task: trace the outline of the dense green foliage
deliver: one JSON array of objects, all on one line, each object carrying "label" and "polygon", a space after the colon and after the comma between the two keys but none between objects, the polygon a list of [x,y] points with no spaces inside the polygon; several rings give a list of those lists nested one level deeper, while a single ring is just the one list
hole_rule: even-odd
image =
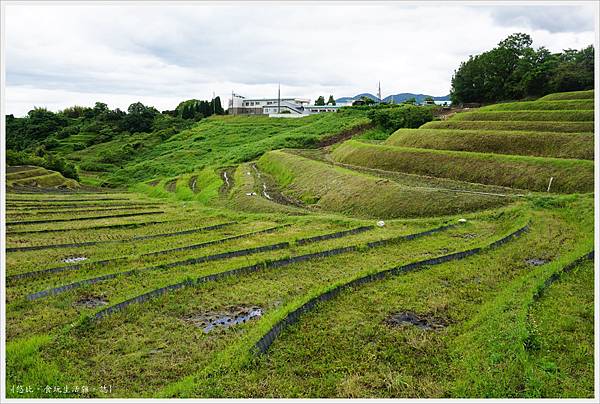
[{"label": "dense green foliage", "polygon": [[536,49],[532,47],[532,38],[526,34],[518,33],[509,36],[498,44],[496,48],[478,55],[472,56],[456,70],[452,79],[451,97],[454,103],[486,103],[504,100],[514,100],[534,96],[539,96],[555,92],[586,90],[594,87],[594,49],[591,45],[579,51],[570,49],[554,54],[543,47]]},{"label": "dense green foliage", "polygon": [[[105,103],[97,102],[93,108],[75,106],[56,113],[43,108],[36,108],[30,111],[26,117],[20,118],[8,115],[6,122],[7,150],[19,152],[19,164],[34,164],[58,171],[70,178],[78,178],[73,165],[65,164],[60,155],[65,156],[74,151],[82,150],[95,145],[110,142],[114,139],[120,139],[134,137],[149,137],[145,134],[151,134],[151,143],[165,140],[184,129],[203,117],[212,115],[213,111],[220,115],[224,113],[218,97],[210,102],[193,100],[181,103],[175,111],[166,111],[162,114],[153,107],[145,105],[139,102],[131,104],[126,112],[117,109],[111,111]],[[129,159],[134,150],[148,145],[133,143],[103,157],[102,163],[122,163]],[[94,170],[99,167],[88,165],[85,169]],[[36,160],[36,156],[44,157],[45,161]]]},{"label": "dense green foliage", "polygon": [[384,130],[393,131],[402,128],[417,128],[433,119],[433,113],[430,107],[422,107],[406,104],[402,104],[387,108],[378,108],[372,109],[368,112],[368,116],[374,124],[381,126]]},{"label": "dense green foliage", "polygon": [[184,119],[193,119],[194,121],[198,121],[205,117],[208,117],[212,115],[222,115],[225,113],[221,105],[220,97],[217,97],[210,101],[203,101],[194,99],[181,102],[174,111],[167,111],[172,115]]},{"label": "dense green foliage", "polygon": [[65,177],[79,180],[79,176],[75,167],[73,164],[62,157],[50,153],[44,152],[38,155],[33,155],[21,151],[21,152],[10,150],[6,150],[6,164],[10,166],[21,165],[29,165],[38,166],[61,173]]}]

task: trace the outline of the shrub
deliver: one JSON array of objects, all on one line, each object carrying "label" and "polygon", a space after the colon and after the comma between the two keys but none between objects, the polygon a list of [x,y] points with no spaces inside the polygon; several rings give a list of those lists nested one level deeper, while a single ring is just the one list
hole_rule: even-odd
[{"label": "shrub", "polygon": [[404,104],[396,107],[374,109],[368,112],[368,116],[373,123],[387,130],[392,131],[402,128],[417,128],[433,119],[433,114],[431,109],[425,107],[421,107],[408,104]]}]

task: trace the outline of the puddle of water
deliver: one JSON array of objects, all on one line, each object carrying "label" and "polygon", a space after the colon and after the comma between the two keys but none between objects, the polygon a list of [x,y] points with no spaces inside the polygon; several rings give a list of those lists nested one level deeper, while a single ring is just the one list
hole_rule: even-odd
[{"label": "puddle of water", "polygon": [[248,321],[261,317],[263,314],[263,309],[256,307],[244,307],[240,308],[236,308],[221,312],[207,312],[185,319],[198,327],[202,328],[204,333],[208,333],[219,327],[226,328],[247,322]]},{"label": "puddle of water", "polygon": [[446,322],[440,319],[436,319],[428,316],[420,316],[415,313],[411,312],[402,312],[400,313],[394,314],[388,317],[385,321],[388,325],[392,326],[413,325],[423,330],[429,331],[432,330],[439,330],[447,326]]},{"label": "puddle of water", "polygon": [[79,256],[81,257],[70,257],[62,259],[61,261],[67,263],[73,263],[83,261],[88,259],[88,258],[84,256]]},{"label": "puddle of water", "polygon": [[87,308],[94,308],[107,305],[108,301],[104,300],[103,298],[97,297],[85,297],[78,300],[74,305],[83,306]]},{"label": "puddle of water", "polygon": [[533,266],[540,266],[545,264],[549,262],[549,260],[535,258],[531,258],[525,260],[526,263]]}]

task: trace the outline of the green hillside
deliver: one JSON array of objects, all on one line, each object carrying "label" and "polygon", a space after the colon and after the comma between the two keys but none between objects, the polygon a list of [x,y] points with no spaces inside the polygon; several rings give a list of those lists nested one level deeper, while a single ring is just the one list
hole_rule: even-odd
[{"label": "green hillside", "polygon": [[51,188],[74,189],[79,187],[77,181],[63,177],[60,173],[40,167],[32,166],[7,166],[6,182],[6,186],[10,188],[20,187],[35,188],[41,188],[46,189]]},{"label": "green hillside", "polygon": [[119,137],[111,141],[92,146],[68,155],[85,171],[92,172],[104,181],[114,185],[133,184],[158,177],[169,177],[210,167],[217,167],[256,159],[266,151],[286,147],[316,147],[318,143],[328,138],[364,125],[369,122],[363,113],[348,112],[344,113],[316,115],[298,119],[274,119],[263,116],[216,116],[201,121],[190,128],[165,139],[157,138],[155,134],[139,134]]},{"label": "green hillside", "polygon": [[[118,131],[92,145],[102,135],[86,136],[95,121],[75,120],[84,130],[58,139],[54,152],[77,166],[84,186],[42,167],[8,166],[5,221],[6,391],[9,398],[225,398],[274,397],[297,398],[594,398],[593,335],[594,170],[593,92],[576,92],[458,112],[425,107],[430,120],[435,109],[437,118],[414,130],[402,118],[401,110],[422,111],[419,106],[364,106],[296,119],[222,115],[187,120],[181,130],[152,128],[145,132]],[[86,391],[45,390],[44,386],[90,386]],[[155,112],[171,124],[178,117]],[[42,386],[21,392],[18,386]],[[29,148],[13,155],[23,159]],[[386,121],[379,125],[368,116]]]}]

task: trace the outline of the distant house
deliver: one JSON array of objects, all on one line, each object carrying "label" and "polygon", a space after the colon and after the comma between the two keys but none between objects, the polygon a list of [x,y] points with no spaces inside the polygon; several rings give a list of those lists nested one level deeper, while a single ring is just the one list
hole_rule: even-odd
[{"label": "distant house", "polygon": [[282,117],[300,117],[318,113],[331,112],[336,112],[341,106],[326,105],[322,106],[309,105],[311,100],[297,97],[281,98],[248,98],[232,93],[232,97],[229,102],[229,114],[234,115],[264,115]]}]

